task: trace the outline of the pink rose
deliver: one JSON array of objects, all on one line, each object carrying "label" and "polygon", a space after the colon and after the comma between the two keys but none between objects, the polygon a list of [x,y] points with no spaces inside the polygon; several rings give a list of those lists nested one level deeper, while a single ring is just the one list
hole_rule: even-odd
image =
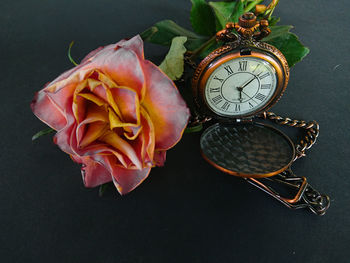
[{"label": "pink rose", "polygon": [[129,40],[122,40],[118,43],[98,48],[87,55],[79,65],[61,75],[36,94],[31,106],[34,113],[39,119],[57,131],[53,141],[75,161],[82,164],[82,170],[83,180],[86,187],[94,187],[108,182],[113,181],[120,194],[125,194],[131,191],[141,183],[148,175],[152,167],[163,165],[166,157],[166,150],[174,146],[180,139],[186,126],[189,116],[189,111],[173,82],[156,66],[149,61],[144,59],[142,39],[138,35]]}]

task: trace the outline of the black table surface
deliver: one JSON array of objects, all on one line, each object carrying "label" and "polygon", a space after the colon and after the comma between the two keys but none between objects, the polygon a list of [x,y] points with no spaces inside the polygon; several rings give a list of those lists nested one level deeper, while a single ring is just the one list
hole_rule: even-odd
[{"label": "black table surface", "polygon": [[[79,60],[91,50],[137,34],[161,19],[171,19],[190,29],[189,14],[191,6],[190,1],[123,0],[75,1],[2,0],[0,4],[0,39],[1,93],[0,114],[1,118],[0,233],[0,262],[350,262],[350,223],[349,114],[350,30],[350,1],[303,0],[281,1],[275,13],[281,20],[280,24],[291,24],[295,26],[293,30],[311,50],[310,54],[292,69],[290,83],[284,96],[272,110],[279,114],[319,122],[321,130],[317,143],[305,157],[292,165],[296,174],[306,176],[313,186],[331,197],[331,206],[325,216],[319,217],[306,210],[290,210],[269,196],[240,179],[222,173],[204,161],[199,153],[199,134],[185,134],[181,142],[168,152],[166,166],[153,169],[148,179],[129,195],[121,196],[109,188],[103,197],[98,197],[98,189],[88,189],[83,187],[79,166],[53,144],[50,135],[32,143],[31,136],[45,127],[31,112],[29,105],[35,91],[72,66],[66,55],[68,44],[74,39],[73,56]],[[146,57],[158,63],[166,52],[165,48],[146,43],[145,49]]]}]

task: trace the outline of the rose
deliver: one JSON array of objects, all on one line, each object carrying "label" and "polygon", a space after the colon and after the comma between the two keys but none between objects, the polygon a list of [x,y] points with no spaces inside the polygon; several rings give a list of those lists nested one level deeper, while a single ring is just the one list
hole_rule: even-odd
[{"label": "rose", "polygon": [[128,193],[140,184],[148,175],[152,167],[164,165],[166,151],[173,146],[180,140],[189,117],[189,111],[174,84],[160,69],[149,61],[144,59],[143,48],[143,42],[138,35],[129,40],[122,40],[118,43],[99,48],[91,52],[82,60],[81,64],[61,75],[36,94],[31,106],[34,113],[38,118],[57,131],[53,141],[75,161],[82,164],[83,181],[86,187],[94,187],[112,181],[121,194]]}]

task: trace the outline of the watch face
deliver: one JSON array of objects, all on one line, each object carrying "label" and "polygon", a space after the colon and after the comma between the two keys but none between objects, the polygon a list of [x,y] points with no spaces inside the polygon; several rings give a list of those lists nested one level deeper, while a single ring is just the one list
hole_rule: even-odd
[{"label": "watch face", "polygon": [[275,93],[278,81],[275,68],[267,61],[257,57],[239,57],[228,61],[218,66],[209,77],[205,85],[204,94],[206,102],[210,109],[215,113],[222,116],[227,116],[234,117],[252,115],[267,104]]}]

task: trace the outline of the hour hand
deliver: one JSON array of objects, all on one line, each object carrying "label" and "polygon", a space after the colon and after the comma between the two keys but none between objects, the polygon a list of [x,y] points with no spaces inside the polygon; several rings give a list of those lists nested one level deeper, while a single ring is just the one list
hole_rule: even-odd
[{"label": "hour hand", "polygon": [[239,92],[239,101],[242,102],[242,93],[243,87],[237,87],[237,89]]}]

